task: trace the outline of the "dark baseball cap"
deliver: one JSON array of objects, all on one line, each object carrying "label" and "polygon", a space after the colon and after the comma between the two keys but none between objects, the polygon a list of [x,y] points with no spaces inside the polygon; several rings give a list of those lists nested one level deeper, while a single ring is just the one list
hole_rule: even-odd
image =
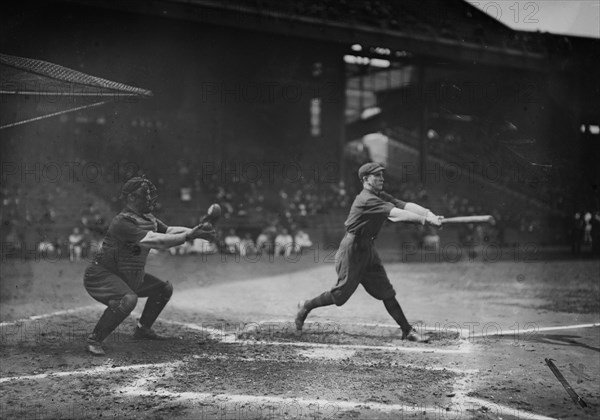
[{"label": "dark baseball cap", "polygon": [[358,173],[359,179],[361,179],[366,176],[380,172],[385,170],[384,166],[380,164],[372,162],[370,162],[363,165],[359,168]]}]

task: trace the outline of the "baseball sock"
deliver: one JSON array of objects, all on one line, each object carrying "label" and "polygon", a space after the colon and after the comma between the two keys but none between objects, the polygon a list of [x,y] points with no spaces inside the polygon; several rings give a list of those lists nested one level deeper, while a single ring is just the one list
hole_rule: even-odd
[{"label": "baseball sock", "polygon": [[407,320],[396,298],[392,298],[383,300],[384,306],[388,312],[401,328],[403,334],[407,334],[411,331],[412,327]]},{"label": "baseball sock", "polygon": [[334,302],[331,293],[328,291],[312,299],[305,301],[300,308],[296,317],[295,321],[297,330],[301,331],[305,320],[311,310],[315,308],[325,306],[332,305]]},{"label": "baseball sock", "polygon": [[305,302],[304,307],[309,311],[315,308],[319,307],[328,306],[334,304],[334,302],[330,291],[327,291],[312,299]]}]

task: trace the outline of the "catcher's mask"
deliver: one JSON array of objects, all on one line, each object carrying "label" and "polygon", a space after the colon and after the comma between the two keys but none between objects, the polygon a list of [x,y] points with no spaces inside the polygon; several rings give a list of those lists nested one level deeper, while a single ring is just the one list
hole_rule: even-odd
[{"label": "catcher's mask", "polygon": [[122,199],[126,198],[130,194],[135,194],[145,199],[145,208],[150,211],[156,206],[158,195],[157,190],[153,183],[143,176],[132,178],[125,183],[122,188],[120,198]]}]

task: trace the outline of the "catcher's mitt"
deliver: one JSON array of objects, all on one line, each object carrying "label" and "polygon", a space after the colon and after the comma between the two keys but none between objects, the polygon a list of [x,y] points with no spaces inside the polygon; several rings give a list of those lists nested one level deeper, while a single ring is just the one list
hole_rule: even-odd
[{"label": "catcher's mitt", "polygon": [[212,242],[216,241],[216,231],[212,223],[208,222],[204,222],[192,229],[191,236],[195,239],[203,239]]}]

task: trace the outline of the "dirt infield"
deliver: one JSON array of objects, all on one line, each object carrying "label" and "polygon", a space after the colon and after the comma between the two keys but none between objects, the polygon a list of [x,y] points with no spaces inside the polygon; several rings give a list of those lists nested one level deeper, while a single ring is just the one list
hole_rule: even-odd
[{"label": "dirt infield", "polygon": [[[84,263],[36,261],[2,263],[0,418],[136,418],[253,419],[338,418],[369,419],[428,418],[596,418],[600,412],[600,323],[598,274],[600,270],[599,260],[515,262],[387,263],[387,269],[408,318],[431,336],[430,344],[405,343],[383,307],[360,289],[343,308],[329,307],[312,312],[302,336],[296,335],[293,323],[296,302],[330,287],[336,279],[332,262],[305,258],[293,262],[282,258],[252,262],[219,257],[172,257],[162,254],[149,260],[148,271],[174,282],[175,294],[156,325],[156,330],[167,337],[165,341],[142,342],[132,339],[133,316],[107,339],[107,357],[92,357],[83,351],[84,338],[103,309],[86,295],[81,282]],[[584,408],[572,400],[543,359],[551,357],[570,385],[588,406]]]}]

